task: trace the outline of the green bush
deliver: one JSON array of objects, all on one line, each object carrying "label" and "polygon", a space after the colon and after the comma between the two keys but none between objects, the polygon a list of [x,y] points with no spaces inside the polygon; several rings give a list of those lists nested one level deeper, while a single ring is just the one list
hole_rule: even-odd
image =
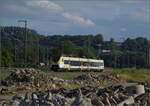
[{"label": "green bush", "polygon": [[45,72],[52,71],[50,65],[46,65],[48,66],[40,66],[39,69]]}]

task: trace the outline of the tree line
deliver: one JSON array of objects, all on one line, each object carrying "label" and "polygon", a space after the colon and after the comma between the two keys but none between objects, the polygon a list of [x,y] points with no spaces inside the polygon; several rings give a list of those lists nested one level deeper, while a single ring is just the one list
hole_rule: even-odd
[{"label": "tree line", "polygon": [[121,68],[129,67],[132,68],[136,67],[137,68],[149,68],[149,53],[150,41],[147,39],[142,37],[138,37],[134,39],[128,38],[121,42],[114,41],[113,37],[112,39],[111,37],[109,41],[104,41],[103,36],[102,34],[98,34],[94,35],[91,34],[87,35],[52,35],[46,36],[38,34],[35,30],[29,29],[27,29],[27,40],[25,40],[25,29],[21,27],[10,26],[4,27],[0,27],[1,31],[1,39],[0,58],[1,62],[0,66],[3,67],[38,67],[40,62],[41,63],[45,63],[47,65],[51,64],[56,63],[60,56],[63,55],[70,56],[83,57],[88,58],[103,59],[106,67]]}]

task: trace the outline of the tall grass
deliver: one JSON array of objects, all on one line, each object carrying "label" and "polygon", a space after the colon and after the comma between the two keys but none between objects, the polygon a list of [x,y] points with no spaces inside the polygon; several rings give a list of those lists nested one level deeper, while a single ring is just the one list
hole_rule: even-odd
[{"label": "tall grass", "polygon": [[114,70],[111,74],[113,75],[117,75],[118,74],[122,79],[127,81],[128,82],[134,82],[138,81],[139,82],[143,81],[150,80],[150,70],[146,69],[133,69],[126,68],[122,69],[118,69]]}]

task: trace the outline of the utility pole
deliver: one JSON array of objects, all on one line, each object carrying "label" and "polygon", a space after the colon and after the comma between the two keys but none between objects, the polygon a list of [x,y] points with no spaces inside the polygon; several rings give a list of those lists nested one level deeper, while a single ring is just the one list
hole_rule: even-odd
[{"label": "utility pole", "polygon": [[[150,44],[149,42],[148,53],[148,62],[149,66],[148,67],[150,72]],[[149,38],[150,40],[150,37]]]},{"label": "utility pole", "polygon": [[[1,26],[0,29],[0,51],[3,51],[1,49],[1,37],[3,32],[1,31],[3,31]],[[3,52],[0,52],[1,53],[0,56],[0,66],[1,68],[1,63],[2,59],[1,61],[2,53]]]},{"label": "utility pole", "polygon": [[[88,51],[88,55],[89,55],[89,51],[90,45],[89,34],[88,37],[88,44],[87,45],[88,49],[87,53]],[[88,56],[88,58],[89,58],[89,57]]]},{"label": "utility pole", "polygon": [[15,61],[15,65],[17,68],[17,42],[16,44],[17,41],[20,42],[22,41],[12,36],[11,37],[14,41],[15,43],[14,44],[15,50],[14,48]]},{"label": "utility pole", "polygon": [[102,53],[102,49],[101,51],[102,48],[102,45],[100,43],[99,45],[99,58],[101,53]]},{"label": "utility pole", "polygon": [[[16,59],[17,61],[16,56],[16,52],[17,54],[16,49],[16,39],[14,42],[15,50],[14,55],[15,53],[15,67],[17,67],[16,62],[17,64]],[[13,26],[13,33],[15,29],[14,28]]]},{"label": "utility pole", "polygon": [[117,53],[116,46],[114,47],[115,59],[115,68],[114,66],[115,70],[117,66]]},{"label": "utility pole", "polygon": [[115,70],[117,65],[117,60],[116,51],[115,54],[115,68],[114,66]]},{"label": "utility pole", "polygon": [[39,39],[37,37],[37,51],[38,57],[37,55],[38,61],[38,69],[39,67],[39,63],[40,65],[39,60]]},{"label": "utility pole", "polygon": [[128,46],[128,68],[130,68],[130,51]]},{"label": "utility pole", "polygon": [[[124,37],[120,37],[120,39],[122,40],[122,44],[125,40],[125,38]],[[123,58],[123,63],[122,67],[124,67],[124,55]]]},{"label": "utility pole", "polygon": [[97,44],[98,48],[98,52],[97,57],[97,59],[99,55],[100,57],[100,55],[102,44]]},{"label": "utility pole", "polygon": [[149,66],[148,67],[150,72],[150,45],[149,43],[148,52],[148,59],[149,57],[148,62]]},{"label": "utility pole", "polygon": [[46,62],[48,66],[48,48],[47,46],[47,51],[46,56],[47,60],[46,58],[47,61]]},{"label": "utility pole", "polygon": [[25,49],[24,47],[25,54],[24,61],[26,67],[27,57],[27,46],[26,48],[27,44],[26,45],[27,41],[27,20],[18,20],[18,22],[23,22],[25,25],[25,36],[24,45]]},{"label": "utility pole", "polygon": [[64,53],[65,48],[64,50],[64,42],[62,43],[61,41],[61,56],[62,56],[66,55]]},{"label": "utility pole", "polygon": [[136,53],[137,45],[136,38],[135,40],[135,70],[136,68]]}]

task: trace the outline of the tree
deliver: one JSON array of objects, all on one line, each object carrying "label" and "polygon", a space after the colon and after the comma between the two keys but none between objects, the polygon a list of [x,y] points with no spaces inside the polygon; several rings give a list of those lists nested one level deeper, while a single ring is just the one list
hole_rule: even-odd
[{"label": "tree", "polygon": [[11,67],[13,64],[12,56],[11,55],[7,49],[5,48],[1,48],[0,55],[1,58],[0,63],[1,61],[0,66],[3,67]]},{"label": "tree", "polygon": [[80,57],[84,57],[91,58],[95,57],[95,55],[92,51],[91,49],[85,47],[81,47],[77,49],[77,56]]},{"label": "tree", "polygon": [[110,49],[113,50],[115,49],[115,43],[114,38],[110,38],[109,45],[110,45]]},{"label": "tree", "polygon": [[29,47],[27,49],[27,63],[26,63],[28,67],[33,67],[37,66],[38,61],[36,57],[37,57],[37,55],[35,51],[34,52],[33,48]]},{"label": "tree", "polygon": [[68,39],[67,41],[63,41],[59,44],[60,45],[52,50],[54,59],[55,61],[62,55],[68,55],[66,56],[71,55],[75,55],[76,53],[77,46],[70,41]]},{"label": "tree", "polygon": [[97,34],[94,38],[96,44],[100,44],[103,43],[103,36],[101,34]]},{"label": "tree", "polygon": [[[27,61],[28,62],[24,63],[25,53],[25,48],[24,44],[25,38],[24,27],[19,27],[10,26],[6,27],[0,27],[2,29],[1,32],[1,44],[2,50],[0,50],[1,56],[1,66],[6,67],[14,66],[21,67],[30,66],[35,67],[36,63],[38,62],[38,58],[39,58],[39,62],[46,62],[46,60],[52,61],[49,63],[53,63],[53,59],[55,60],[64,54],[68,56],[72,55],[75,56],[82,57],[84,56],[90,58],[94,58],[96,53],[97,54],[99,53],[98,50],[102,50],[103,49],[107,50],[111,50],[111,52],[100,53],[98,58],[103,58],[105,62],[105,66],[113,67],[117,66],[118,67],[135,67],[146,68],[150,67],[149,63],[149,53],[150,41],[147,39],[142,37],[138,37],[134,39],[128,38],[123,42],[117,42],[112,38],[108,41],[104,41],[103,38],[102,34],[96,34],[95,36],[90,34],[88,35],[73,35],[75,36],[67,35],[59,35],[49,36],[39,35],[36,31],[31,29],[27,29],[28,34],[27,45],[27,55]],[[116,60],[118,62],[115,64]]]},{"label": "tree", "polygon": [[67,40],[69,41],[65,41],[61,42],[61,45],[59,46],[62,53],[63,54],[69,55],[73,55],[76,49],[77,48],[75,44],[74,45],[71,41]]}]

